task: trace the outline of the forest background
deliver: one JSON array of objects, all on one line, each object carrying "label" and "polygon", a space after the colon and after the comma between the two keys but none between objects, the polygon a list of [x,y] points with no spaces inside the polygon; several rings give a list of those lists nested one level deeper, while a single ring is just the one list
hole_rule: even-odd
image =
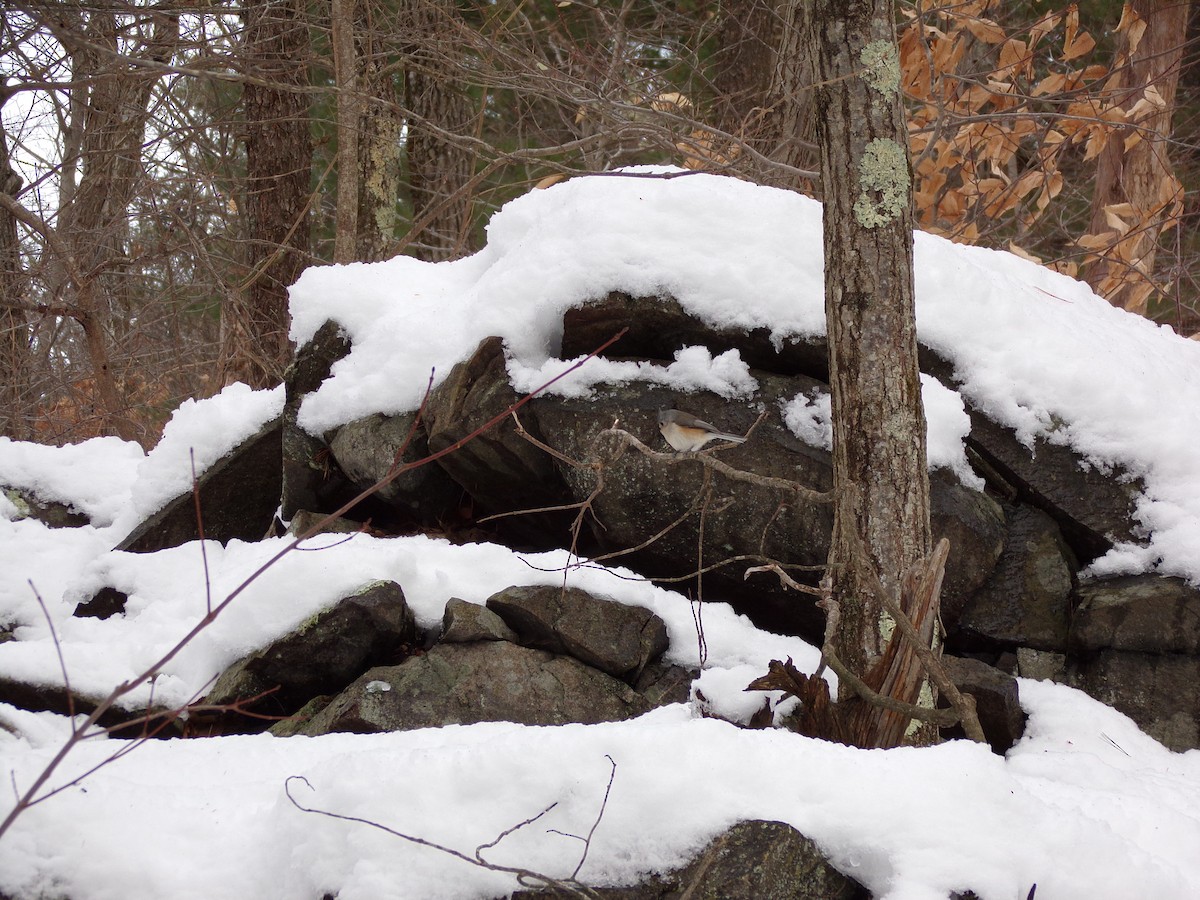
[{"label": "forest background", "polygon": [[[432,0],[254,0],[244,3],[14,0],[0,11],[0,435],[58,445],[110,433],[151,447],[178,403],[240,380],[258,388],[278,384],[290,360],[286,289],[306,266],[411,255],[433,261],[458,258],[479,249],[488,217],[509,199],[562,178],[637,164],[663,164],[725,174],[821,197],[812,114],[812,71],[799,48],[806,3],[796,0],[588,0],[503,0],[486,4]],[[1085,280],[1110,301],[1191,335],[1200,332],[1200,257],[1195,230],[1200,153],[1200,67],[1194,65],[1200,15],[1180,0],[946,3],[900,3],[900,80],[907,108],[916,223],[953,240],[1010,250]]]}]

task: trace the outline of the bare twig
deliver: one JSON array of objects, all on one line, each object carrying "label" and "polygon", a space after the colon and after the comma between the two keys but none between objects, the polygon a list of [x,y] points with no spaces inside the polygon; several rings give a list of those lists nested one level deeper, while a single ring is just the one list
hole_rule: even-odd
[{"label": "bare twig", "polygon": [[304,805],[292,794],[293,782],[301,782],[311,790],[316,791],[305,776],[289,776],[284,783],[285,793],[289,801],[300,811],[333,819],[367,826],[414,844],[433,849],[478,868],[511,874],[522,884],[536,884],[561,890],[572,896],[595,898],[595,893],[572,879],[559,879],[523,868],[491,863],[482,858],[482,851],[494,846],[505,836],[535,821],[548,812],[557,804],[553,804],[539,813],[503,832],[495,840],[477,847],[473,856],[434,841],[401,832],[378,822],[362,817],[343,814]]}]

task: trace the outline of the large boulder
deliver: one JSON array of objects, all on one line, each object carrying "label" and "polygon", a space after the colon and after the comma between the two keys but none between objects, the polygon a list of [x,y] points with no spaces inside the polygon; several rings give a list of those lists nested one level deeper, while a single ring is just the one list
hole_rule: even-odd
[{"label": "large boulder", "polygon": [[1181,579],[1139,574],[1082,583],[1076,591],[1077,606],[1071,623],[1070,640],[1072,652],[1082,655],[1107,649],[1163,654],[1173,653],[1200,655],[1200,591]]},{"label": "large boulder", "polygon": [[398,665],[370,669],[300,730],[309,735],[337,732],[370,733],[492,721],[506,721],[532,725],[587,724],[628,719],[652,709],[651,703],[627,684],[567,656],[530,649],[503,641],[440,644]]},{"label": "large boulder", "polygon": [[283,518],[290,519],[297,511],[331,512],[353,497],[354,491],[330,455],[327,438],[332,435],[313,436],[300,427],[297,420],[301,405],[306,395],[318,389],[323,381],[329,377],[333,364],[350,353],[350,341],[334,321],[326,321],[313,337],[298,350],[295,358],[285,375],[285,403],[282,419],[282,463],[283,477],[281,504]]},{"label": "large boulder", "polygon": [[1170,749],[1181,751],[1200,747],[1200,591],[1180,579],[1138,575],[1082,583],[1077,592],[1078,605],[1070,627],[1070,649],[1065,680],[1125,714]]},{"label": "large boulder", "polygon": [[[567,494],[551,458],[534,444],[521,437],[511,416],[505,416],[491,427],[436,461],[473,501],[480,515],[509,512],[558,505]],[[521,400],[509,383],[502,341],[498,337],[484,340],[469,359],[455,366],[429,397],[423,413],[431,452],[447,451]],[[564,513],[541,513],[506,518],[497,525],[521,544],[548,548],[563,545],[570,516]],[[538,438],[536,427],[523,416],[522,423]]]},{"label": "large boulder", "polygon": [[[419,638],[414,618],[399,584],[383,581],[372,583],[312,617],[287,634],[229,667],[217,680],[204,702],[206,706],[237,705],[262,697],[252,708],[256,714],[290,715],[315,696],[340,691],[370,666],[393,661],[411,651]],[[240,720],[235,713],[226,720]]]},{"label": "large boulder", "polygon": [[1061,651],[1066,648],[1075,566],[1074,557],[1063,540],[1058,526],[1052,518],[1034,507],[1011,505],[1007,512],[1008,528],[1004,550],[989,577],[964,605],[959,615],[948,619],[947,624],[951,629],[951,647],[972,649],[1028,647],[1043,650]]},{"label": "large boulder", "polygon": [[1093,656],[1074,659],[1068,663],[1067,682],[1128,716],[1144,731],[1169,749],[1179,752],[1200,748],[1200,657],[1177,654],[1157,654],[1118,650],[1104,650]]},{"label": "large boulder", "polygon": [[33,519],[41,522],[51,528],[79,527],[90,523],[90,518],[69,504],[41,498],[35,490],[5,486],[0,482],[0,491],[17,510],[13,520]]},{"label": "large boulder", "polygon": [[978,411],[970,410],[971,427],[967,444],[985,463],[985,475],[1000,480],[1018,501],[1040,508],[1057,521],[1067,542],[1082,562],[1087,563],[1107,552],[1115,542],[1135,540],[1134,503],[1145,485],[1121,471],[1104,471],[1092,465],[1068,446],[1037,438],[1031,448],[1017,440],[1014,431],[996,423]]},{"label": "large boulder", "polygon": [[[995,753],[1004,755],[1023,735],[1026,717],[1020,705],[1018,683],[1014,676],[976,659],[942,656],[942,663],[949,678],[960,692],[971,695],[975,699],[977,716],[987,742]],[[960,726],[942,732],[943,738],[957,738],[966,736]],[[944,707],[949,705],[942,695],[938,704]]]},{"label": "large boulder", "polygon": [[591,353],[625,329],[625,334],[605,350],[604,356],[670,360],[678,349],[690,346],[705,346],[715,355],[735,348],[747,365],[784,375],[803,375],[824,380],[828,374],[828,355],[824,337],[774,339],[768,329],[760,327],[748,331],[739,328],[714,326],[687,312],[676,299],[666,296],[636,297],[616,290],[595,301],[568,310],[564,315],[561,358],[571,359]]},{"label": "large boulder", "polygon": [[279,504],[282,485],[281,458],[282,423],[276,418],[247,438],[197,477],[201,519],[197,519],[194,495],[192,489],[180,494],[137,526],[115,549],[122,551],[151,552],[200,539],[202,523],[204,538],[225,542],[232,539],[258,541],[271,529]]},{"label": "large boulder", "polygon": [[[331,455],[347,478],[359,492],[368,489],[391,474],[394,467],[417,463],[429,458],[430,450],[424,429],[414,413],[396,416],[372,415],[348,424],[338,429],[329,446]],[[462,491],[437,464],[427,463],[409,469],[379,488],[376,496],[402,524],[437,524],[449,520],[457,507]]]},{"label": "large boulder", "polygon": [[510,587],[490,597],[486,606],[515,631],[521,644],[550,652],[567,654],[610,675],[627,681],[636,679],[645,668],[663,654],[669,646],[665,624],[658,616],[645,609],[595,597],[580,589],[551,586]]},{"label": "large boulder", "polygon": [[[870,893],[850,877],[842,874],[828,862],[815,843],[786,823],[758,820],[739,822],[716,838],[686,866],[674,872],[653,876],[641,885],[620,888],[602,887],[590,889],[596,896],[605,900],[673,900],[678,897],[693,900],[868,900]],[[519,891],[513,894],[514,900],[529,900],[562,896],[551,889]]]}]

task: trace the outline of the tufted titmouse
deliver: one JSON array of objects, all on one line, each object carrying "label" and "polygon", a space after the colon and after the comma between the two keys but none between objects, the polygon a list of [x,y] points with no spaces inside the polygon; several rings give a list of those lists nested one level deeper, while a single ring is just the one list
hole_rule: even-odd
[{"label": "tufted titmouse", "polygon": [[690,452],[698,451],[709,441],[720,439],[737,443],[744,443],[746,438],[719,431],[715,426],[692,415],[675,409],[666,409],[658,411],[658,419],[661,432],[669,445],[677,451]]}]

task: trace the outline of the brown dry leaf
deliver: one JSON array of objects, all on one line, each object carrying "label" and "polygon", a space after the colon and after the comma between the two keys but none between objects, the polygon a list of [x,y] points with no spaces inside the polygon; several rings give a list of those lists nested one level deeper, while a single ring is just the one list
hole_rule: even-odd
[{"label": "brown dry leaf", "polygon": [[1015,243],[1010,241],[1008,245],[1008,250],[1015,255],[1028,261],[1041,265],[1043,260],[1020,247]]},{"label": "brown dry leaf", "polygon": [[1104,216],[1107,225],[1118,233],[1123,236],[1128,233],[1131,224],[1120,217],[1112,206],[1104,207]]},{"label": "brown dry leaf", "polygon": [[981,17],[962,16],[961,20],[963,24],[972,35],[982,42],[993,45],[1004,41],[1007,36],[1003,28],[995,22],[989,19]]},{"label": "brown dry leaf", "polygon": [[1029,47],[1025,42],[1011,37],[1002,44],[999,54],[999,63],[997,74],[1016,74],[1020,73],[1028,75],[1032,74],[1032,55]]},{"label": "brown dry leaf", "polygon": [[1065,87],[1067,80],[1066,74],[1056,73],[1047,76],[1034,85],[1031,91],[1032,96],[1041,96],[1045,94],[1055,94],[1061,92]]},{"label": "brown dry leaf", "polygon": [[1072,4],[1067,13],[1063,53],[1062,59],[1067,62],[1089,53],[1095,46],[1095,41],[1087,32],[1079,30],[1079,15],[1077,5]]},{"label": "brown dry leaf", "polygon": [[692,106],[692,101],[682,93],[672,91],[660,93],[650,100],[651,109],[661,112],[668,112],[680,110],[690,110]]},{"label": "brown dry leaf", "polygon": [[1116,29],[1117,33],[1126,33],[1126,52],[1131,55],[1135,54],[1146,29],[1146,22],[1132,7],[1129,3],[1124,3],[1121,19]]},{"label": "brown dry leaf", "polygon": [[1056,27],[1061,18],[1060,14],[1051,12],[1046,14],[1031,26],[1030,30],[1029,45],[1031,50],[1036,45],[1038,41]]},{"label": "brown dry leaf", "polygon": [[1086,234],[1081,236],[1075,240],[1076,244],[1085,249],[1095,251],[1105,250],[1113,246],[1114,242],[1118,239],[1119,235],[1115,232],[1105,232],[1100,234]]},{"label": "brown dry leaf", "polygon": [[1189,336],[1190,341],[1191,340],[1200,340],[1200,331]]},{"label": "brown dry leaf", "polygon": [[1079,268],[1078,264],[1073,261],[1065,261],[1050,262],[1049,267],[1055,271],[1073,278],[1078,276]]},{"label": "brown dry leaf", "polygon": [[545,177],[537,182],[533,188],[540,190],[545,189],[566,179],[568,176],[563,173],[557,173]]},{"label": "brown dry leaf", "polygon": [[1123,142],[1123,153],[1127,154],[1133,148],[1143,140],[1143,133],[1139,130],[1135,130],[1126,137]]},{"label": "brown dry leaf", "polygon": [[1146,315],[1148,308],[1148,301],[1154,290],[1154,284],[1147,282],[1137,284],[1126,287],[1123,299],[1123,308],[1127,311],[1142,315]]},{"label": "brown dry leaf", "polygon": [[1046,174],[1040,170],[1036,169],[1027,171],[1019,177],[1013,187],[1014,194],[1019,198],[1023,198],[1035,188],[1044,184],[1046,180]]},{"label": "brown dry leaf", "polygon": [[1098,156],[1103,150],[1107,143],[1108,139],[1110,133],[1108,129],[1100,128],[1093,128],[1088,131],[1089,136],[1087,142],[1084,157],[1084,161],[1090,160]]},{"label": "brown dry leaf", "polygon": [[959,39],[959,35],[952,35],[932,43],[930,49],[935,71],[940,74],[951,72],[956,70],[965,50],[965,42]]},{"label": "brown dry leaf", "polygon": [[1085,55],[1095,48],[1096,44],[1094,40],[1088,32],[1081,32],[1069,47],[1064,48],[1064,52],[1063,59],[1067,61],[1073,60]]},{"label": "brown dry leaf", "polygon": [[1079,14],[1077,4],[1073,3],[1067,7],[1065,14],[1064,47],[1068,47],[1074,41],[1079,29]]}]

